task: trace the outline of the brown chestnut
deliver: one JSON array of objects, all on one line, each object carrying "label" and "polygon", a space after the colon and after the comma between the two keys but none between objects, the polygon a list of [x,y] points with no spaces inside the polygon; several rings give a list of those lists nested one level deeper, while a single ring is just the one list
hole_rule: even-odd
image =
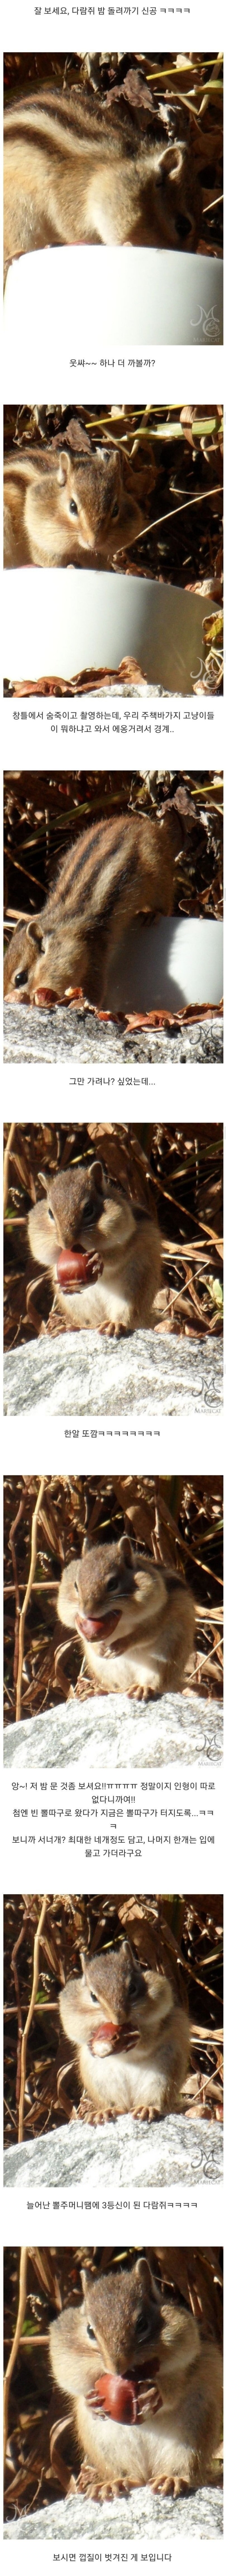
[{"label": "brown chestnut", "polygon": [[35,1004],[41,1007],[49,1007],[56,1003],[57,997],[54,989],[40,986],[36,991],[34,996]]},{"label": "brown chestnut", "polygon": [[75,1252],[65,1249],[59,1252],[56,1264],[57,1278],[59,1284],[66,1288],[78,1283],[78,1285],[86,1280],[90,1267],[90,1257],[79,1247]]},{"label": "brown chestnut", "polygon": [[137,2401],[133,2382],[119,2374],[106,2373],[95,2382],[95,2395],[100,2404],[104,2407],[106,2413],[110,2415],[114,2420],[127,2423],[136,2422],[137,2412]]}]

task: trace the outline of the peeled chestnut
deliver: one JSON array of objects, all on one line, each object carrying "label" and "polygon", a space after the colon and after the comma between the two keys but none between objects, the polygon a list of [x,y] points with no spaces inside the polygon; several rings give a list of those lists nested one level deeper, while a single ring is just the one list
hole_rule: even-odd
[{"label": "peeled chestnut", "polygon": [[94,2036],[92,2045],[95,2049],[95,2042],[108,2038],[113,2038],[117,2036],[117,2031],[115,2023],[110,2020],[105,2019],[96,2026],[95,2027]]}]

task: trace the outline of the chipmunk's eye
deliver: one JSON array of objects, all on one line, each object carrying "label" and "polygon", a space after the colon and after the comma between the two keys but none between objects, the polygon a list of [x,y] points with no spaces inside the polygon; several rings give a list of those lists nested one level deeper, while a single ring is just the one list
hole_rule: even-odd
[{"label": "chipmunk's eye", "polygon": [[191,230],[191,217],[187,218],[181,213],[177,213],[176,215],[177,233],[182,240],[187,238]]},{"label": "chipmunk's eye", "polygon": [[118,519],[119,515],[119,502],[115,501],[112,507],[112,512],[111,514],[113,519]]},{"label": "chipmunk's eye", "polygon": [[94,1990],[90,1988],[89,1990],[91,1999],[95,2004],[98,2002],[98,1998],[96,1993],[95,1990]]},{"label": "chipmunk's eye", "polygon": [[109,1592],[117,1590],[120,1586],[120,1576],[118,1570],[114,1573],[109,1574],[106,1587]]},{"label": "chipmunk's eye", "polygon": [[150,2332],[150,2320],[149,2313],[143,2309],[138,2316],[136,2322],[136,2337],[142,2342],[148,2339]]},{"label": "chipmunk's eye", "polygon": [[71,498],[69,507],[71,515],[78,516],[78,507],[75,499]]},{"label": "chipmunk's eye", "polygon": [[84,1207],[82,1211],[82,1222],[92,1222],[96,1214],[96,1205],[94,1201],[89,1199],[85,1202]]},{"label": "chipmunk's eye", "polygon": [[137,1997],[140,1993],[140,1979],[139,1974],[135,1970],[134,1973],[131,1977],[130,1986],[130,2001]]},{"label": "chipmunk's eye", "polygon": [[22,970],[15,973],[14,982],[17,987],[24,986],[28,983],[28,973],[27,968]]},{"label": "chipmunk's eye", "polygon": [[96,2338],[94,2330],[91,2326],[89,2322],[87,2322],[87,2334],[89,2339],[96,2343]]},{"label": "chipmunk's eye", "polygon": [[50,1203],[49,1202],[48,1209],[48,1213],[49,1217],[52,1222],[55,1222],[54,1213]]}]

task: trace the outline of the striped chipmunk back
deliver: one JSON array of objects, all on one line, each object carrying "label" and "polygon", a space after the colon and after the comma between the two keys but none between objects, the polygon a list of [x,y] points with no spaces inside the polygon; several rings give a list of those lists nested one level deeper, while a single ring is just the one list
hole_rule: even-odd
[{"label": "striped chipmunk back", "polygon": [[146,245],[195,249],[199,235],[200,215],[200,193],[198,179],[192,168],[192,142],[188,114],[188,138],[178,142],[153,141],[147,107],[147,131],[143,128],[125,100],[107,115],[105,103],[83,89],[62,91],[45,87],[17,100],[5,110],[4,271],[6,275],[11,260],[26,252],[49,245],[99,241],[109,245],[125,241]]},{"label": "striped chipmunk back", "polygon": [[108,978],[125,930],[138,915],[147,914],[151,920],[159,911],[169,915],[173,911],[174,861],[181,845],[181,820],[169,807],[161,820],[153,814],[125,813],[87,825],[60,861],[55,883],[41,912],[14,933],[5,959],[4,976],[5,999],[35,1002],[69,999],[73,990],[81,989],[86,999],[103,1008],[108,989]]}]

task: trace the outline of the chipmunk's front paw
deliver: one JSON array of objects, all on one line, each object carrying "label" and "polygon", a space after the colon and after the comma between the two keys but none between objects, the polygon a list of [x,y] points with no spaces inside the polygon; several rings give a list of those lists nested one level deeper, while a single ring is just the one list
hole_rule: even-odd
[{"label": "chipmunk's front paw", "polygon": [[154,2493],[160,2493],[165,2496],[169,2495],[175,2497],[187,2492],[189,2487],[189,2479],[183,2479],[178,2475],[168,2475],[155,2477],[151,2482]]},{"label": "chipmunk's front paw", "polygon": [[91,2099],[85,2091],[81,2095],[78,2109],[77,2118],[81,2121],[85,2121],[89,2125],[95,2125],[96,2116]]},{"label": "chipmunk's front paw", "polygon": [[141,1701],[145,1696],[144,1690],[142,1685],[137,1684],[132,1686],[134,1687],[128,1692],[128,1697]]},{"label": "chipmunk's front paw", "polygon": [[105,1335],[109,1337],[114,1337],[115,1332],[115,1328],[114,1323],[107,1322],[107,1319],[99,1325],[99,1332],[100,1336]]},{"label": "chipmunk's front paw", "polygon": [[145,2120],[150,2123],[155,2121],[157,2115],[154,2109],[150,2105],[145,2108],[143,2106],[139,2106],[136,2110],[135,2117],[140,2120],[145,2121]]}]

